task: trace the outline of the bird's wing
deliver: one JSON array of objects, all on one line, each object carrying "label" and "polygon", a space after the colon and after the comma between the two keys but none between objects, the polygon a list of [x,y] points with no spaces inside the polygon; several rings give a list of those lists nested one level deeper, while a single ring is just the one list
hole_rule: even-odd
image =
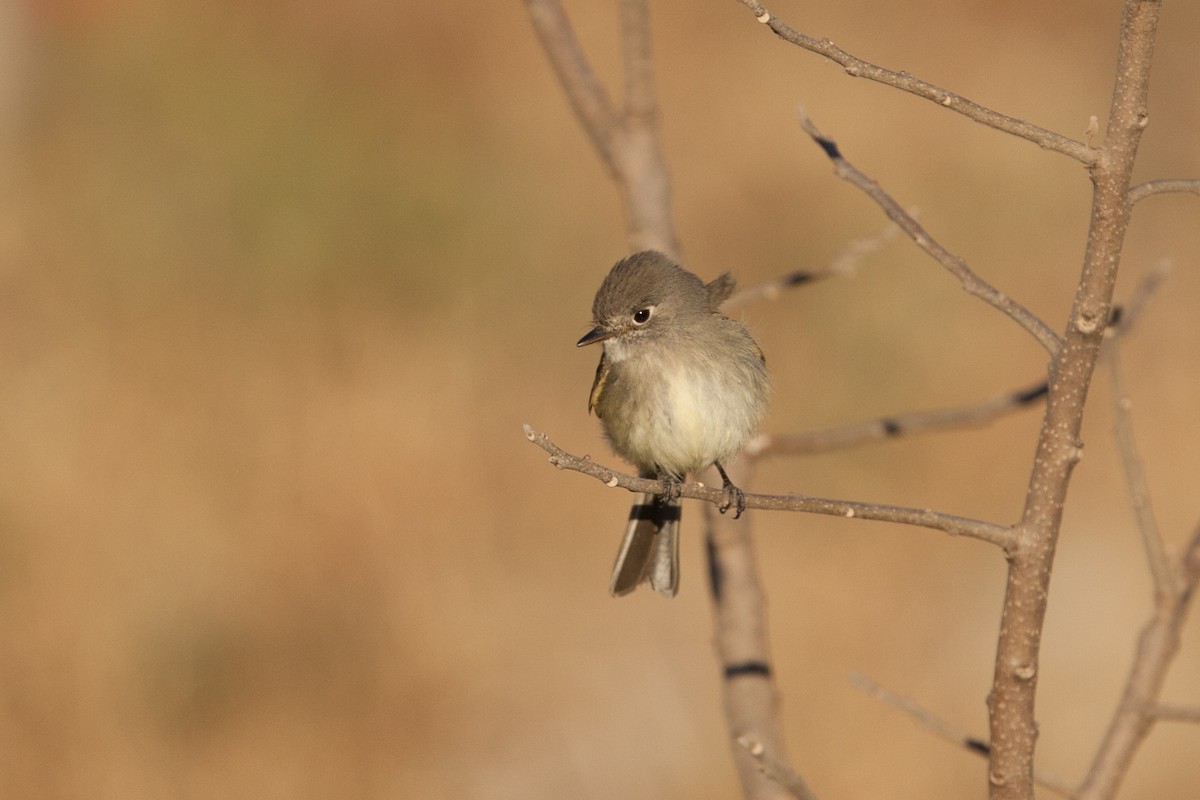
[{"label": "bird's wing", "polygon": [[588,408],[589,413],[596,410],[608,376],[609,368],[605,354],[602,352],[596,371],[594,380],[589,397]]}]

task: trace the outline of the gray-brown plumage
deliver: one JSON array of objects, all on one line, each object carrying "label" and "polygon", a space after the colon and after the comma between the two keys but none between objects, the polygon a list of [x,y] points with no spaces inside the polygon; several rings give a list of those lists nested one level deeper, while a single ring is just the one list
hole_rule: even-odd
[{"label": "gray-brown plumage", "polygon": [[[594,328],[577,342],[580,346],[602,341],[604,347],[589,399],[589,410],[596,413],[614,450],[637,467],[639,474],[677,484],[689,474],[716,464],[741,511],[741,493],[726,477],[720,462],[730,460],[756,430],[766,410],[769,385],[762,352],[741,324],[721,314],[717,308],[734,290],[734,281],[727,273],[707,284],[660,253],[646,250],[616,264],[598,290],[593,306]],[[625,594],[647,580],[661,594],[674,597],[678,587],[678,528],[681,502],[670,496],[641,495],[631,514],[610,587],[614,595]]]}]

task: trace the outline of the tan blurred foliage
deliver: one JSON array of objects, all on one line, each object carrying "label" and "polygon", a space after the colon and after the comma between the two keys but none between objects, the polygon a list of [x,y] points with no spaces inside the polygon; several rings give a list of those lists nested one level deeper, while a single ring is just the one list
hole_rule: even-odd
[{"label": "tan blurred foliage", "polygon": [[[628,498],[549,467],[519,429],[529,421],[575,451],[609,458],[584,402],[596,354],[575,351],[597,282],[624,250],[620,209],[530,34],[520,3],[444,4],[32,0],[0,14],[0,604],[0,796],[17,798],[728,797],[735,788],[720,712],[695,508],[686,514],[683,596],[670,604],[647,593],[614,602],[604,589]],[[733,1],[654,4],[667,152],[688,265],[706,277],[732,268],[745,283],[824,262],[851,239],[880,229],[879,212],[837,179],[794,122],[797,104],[981,274],[1061,327],[1081,257],[1089,186],[1079,166],[834,69],[777,42]],[[822,797],[981,797],[984,763],[932,739],[847,685],[856,669],[982,734],[1003,567],[986,546],[888,526],[759,513],[756,524],[793,760]],[[896,242],[847,280],[821,284],[745,313],[768,356],[778,387],[768,428],[781,432],[973,400],[1035,379],[1046,359],[1017,327],[967,296],[910,245]],[[1119,3],[854,3],[773,7],[798,28],[1074,137],[1107,108]],[[1059,557],[1042,664],[1040,764],[1066,777],[1079,776],[1114,705],[1150,590],[1112,450],[1106,376],[1099,375]],[[1126,348],[1139,435],[1165,534],[1177,544],[1197,518],[1200,243],[1196,198],[1157,197],[1137,209],[1125,262],[1125,288],[1164,256],[1175,272]],[[1039,415],[1034,411],[984,429],[769,465],[756,488],[917,505],[1006,521],[1019,509]],[[1140,178],[1198,175],[1200,6],[1171,2],[1165,12]],[[1125,797],[1191,797],[1198,780],[1196,728],[1163,724],[1136,762]],[[605,76],[617,87],[614,8],[576,1],[573,20]],[[1200,642],[1194,621],[1164,699],[1200,701]]]}]

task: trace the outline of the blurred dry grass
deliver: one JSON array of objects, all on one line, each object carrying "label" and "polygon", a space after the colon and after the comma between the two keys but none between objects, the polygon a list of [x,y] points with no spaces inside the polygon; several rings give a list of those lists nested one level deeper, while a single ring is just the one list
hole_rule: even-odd
[{"label": "blurred dry grass", "polygon": [[[687,524],[683,596],[670,604],[646,595],[613,602],[604,589],[627,498],[549,468],[519,432],[530,421],[576,451],[605,452],[584,403],[595,354],[574,351],[598,279],[623,252],[620,210],[514,2],[467,11],[434,4],[233,3],[55,0],[4,11],[0,247],[0,693],[0,794],[6,797],[726,797],[735,789],[720,715],[695,522]],[[1081,253],[1089,186],[1080,168],[915,101],[857,81],[776,42],[735,2],[655,4],[665,129],[686,253],[702,275],[733,268],[745,283],[822,260],[881,225],[877,211],[834,178],[792,119],[798,101],[857,160],[993,281],[1060,326]],[[981,735],[1003,573],[999,557],[982,546],[923,532],[800,517],[757,517],[791,752],[814,787],[827,797],[945,797],[983,794],[983,768],[848,687],[846,673],[858,669]],[[894,244],[850,281],[824,284],[748,312],[779,385],[768,427],[784,431],[969,400],[1029,381],[1045,358],[1014,326],[971,300],[908,245]],[[1119,5],[938,2],[921,9],[858,2],[774,9],[803,29],[1074,136],[1105,110]],[[1112,707],[1150,597],[1109,440],[1108,389],[1099,376],[1064,534],[1041,671],[1042,765],[1078,777]],[[1194,324],[1200,232],[1195,198],[1154,198],[1138,209],[1126,256],[1126,288],[1159,257],[1173,257],[1176,272],[1126,349],[1140,435],[1165,532],[1177,543],[1196,519],[1200,337]],[[972,431],[770,465],[759,487],[931,506],[1009,521],[1019,511],[1037,413]],[[1200,70],[1200,7],[1167,4],[1140,177],[1200,175],[1195,77]],[[1129,777],[1127,797],[1192,797],[1197,780],[1195,728],[1161,726]],[[615,75],[614,9],[576,2],[575,23],[607,77]],[[1179,702],[1200,700],[1200,642],[1194,622],[1166,693]]]}]

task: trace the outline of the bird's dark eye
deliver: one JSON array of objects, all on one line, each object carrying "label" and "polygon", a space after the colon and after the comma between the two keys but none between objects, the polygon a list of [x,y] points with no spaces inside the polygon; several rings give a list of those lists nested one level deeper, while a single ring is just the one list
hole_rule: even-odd
[{"label": "bird's dark eye", "polygon": [[644,308],[635,312],[632,317],[633,321],[636,325],[643,325],[650,319],[652,312],[652,308]]}]

